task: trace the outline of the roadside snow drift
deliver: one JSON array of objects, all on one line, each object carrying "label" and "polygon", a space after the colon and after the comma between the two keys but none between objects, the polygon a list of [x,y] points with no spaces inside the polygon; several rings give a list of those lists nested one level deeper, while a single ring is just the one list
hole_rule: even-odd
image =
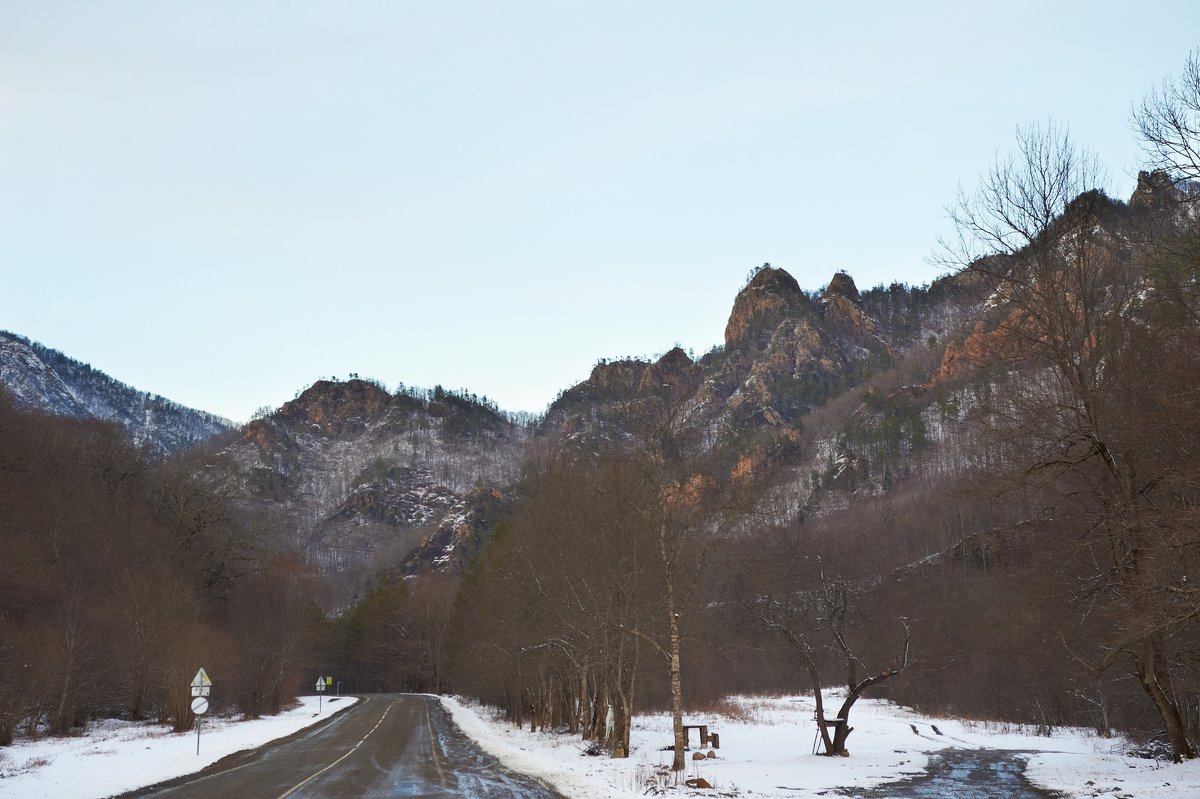
[{"label": "roadside snow drift", "polygon": [[196,732],[173,733],[164,725],[108,720],[91,724],[85,735],[69,738],[46,738],[35,741],[19,741],[9,748],[0,748],[0,795],[7,799],[46,799],[50,797],[70,797],[74,799],[100,799],[197,771],[233,753],[257,747],[317,723],[358,702],[354,697],[324,699],[318,716],[318,697],[301,697],[299,706],[276,716],[247,721],[205,717],[202,723],[198,756]]}]

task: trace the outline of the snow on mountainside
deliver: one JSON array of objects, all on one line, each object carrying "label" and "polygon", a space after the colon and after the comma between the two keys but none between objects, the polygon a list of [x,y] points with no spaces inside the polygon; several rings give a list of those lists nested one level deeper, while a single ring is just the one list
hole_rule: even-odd
[{"label": "snow on mountainside", "polygon": [[[271,414],[247,424],[240,438],[223,447],[220,460],[236,472],[241,504],[272,519],[284,546],[300,551],[324,573],[345,575],[339,590],[353,590],[362,576],[400,563],[416,548],[420,552],[407,560],[407,571],[428,568],[440,571],[457,569],[482,541],[481,519],[495,520],[482,510],[498,492],[491,487],[506,486],[515,480],[524,459],[528,431],[482,400],[437,389],[429,393],[389,392],[371,381],[352,379],[344,382],[321,380]],[[466,546],[461,556],[436,560],[453,541]]]},{"label": "snow on mountainside", "polygon": [[17,406],[52,415],[114,422],[125,428],[135,444],[160,455],[181,451],[235,427],[231,422],[215,415],[185,407],[160,396],[137,390],[87,365],[37,343],[7,331],[0,331],[0,384],[14,399]]}]

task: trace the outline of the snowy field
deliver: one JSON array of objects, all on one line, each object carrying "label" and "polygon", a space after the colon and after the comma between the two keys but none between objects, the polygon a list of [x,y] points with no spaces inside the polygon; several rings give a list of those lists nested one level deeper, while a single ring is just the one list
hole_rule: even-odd
[{"label": "snowy field", "polygon": [[[1127,741],[1100,738],[1085,730],[1059,730],[1051,737],[1033,736],[1012,727],[930,718],[882,701],[860,700],[850,714],[855,731],[848,740],[849,758],[830,758],[812,755],[815,733],[812,698],[732,699],[730,715],[688,714],[686,724],[706,724],[721,737],[717,758],[688,762],[687,777],[701,776],[715,787],[713,791],[687,790],[696,795],[746,796],[755,798],[837,796],[837,788],[874,786],[925,773],[929,753],[948,748],[1017,750],[1030,753],[1027,774],[1034,783],[1072,797],[1111,797],[1115,799],[1197,799],[1200,795],[1200,762],[1176,765],[1120,755]],[[457,724],[509,767],[540,776],[568,796],[619,799],[644,795],[649,784],[663,782],[662,772],[670,763],[671,726],[669,715],[636,717],[632,737],[632,758],[623,761],[582,755],[582,743],[574,737],[523,732],[494,717],[492,711],[454,699],[442,698]]]},{"label": "snowy field", "polygon": [[0,748],[0,797],[7,799],[99,799],[197,771],[235,752],[256,747],[301,730],[357,702],[356,698],[325,699],[318,717],[318,697],[301,697],[299,707],[276,716],[247,721],[205,717],[201,731],[199,756],[196,733],[172,733],[168,726],[112,720],[92,724],[84,736],[65,738],[45,738],[35,741],[19,741],[12,747]]},{"label": "snowy field", "polygon": [[[1050,738],[1026,734],[1014,728],[926,717],[881,701],[862,700],[853,708],[849,758],[828,758],[812,755],[815,733],[812,698],[731,699],[724,714],[688,714],[687,723],[707,723],[722,741],[715,760],[688,761],[687,777],[701,776],[714,786],[714,791],[677,790],[679,794],[757,798],[837,796],[837,788],[875,786],[924,773],[930,754],[946,748],[1015,750],[1030,753],[1027,773],[1035,783],[1074,797],[1110,797],[1114,799],[1195,799],[1200,796],[1200,761],[1182,766],[1123,756],[1124,740],[1099,738],[1084,730],[1059,730]],[[0,750],[0,796],[9,799],[57,798],[98,799],[199,770],[227,755],[291,734],[355,702],[346,696],[316,716],[316,697],[304,697],[300,707],[276,717],[247,722],[206,719],[198,757],[193,733],[173,734],[161,726],[114,721],[94,725],[84,737],[23,742]],[[671,786],[669,752],[660,751],[671,742],[669,715],[640,716],[635,720],[632,758],[622,760],[585,756],[577,738],[516,730],[488,710],[453,698],[440,697],[460,727],[508,767],[544,778],[566,796],[591,799],[624,799],[645,795],[649,786]]]}]

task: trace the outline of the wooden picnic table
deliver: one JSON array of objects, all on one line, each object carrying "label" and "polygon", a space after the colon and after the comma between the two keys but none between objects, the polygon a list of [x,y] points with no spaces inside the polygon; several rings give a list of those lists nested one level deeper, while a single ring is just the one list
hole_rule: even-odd
[{"label": "wooden picnic table", "polygon": [[699,735],[699,744],[700,748],[709,747],[715,749],[720,748],[719,743],[719,736],[716,732],[710,733],[708,725],[704,724],[698,725],[684,725],[683,727],[685,731],[685,736],[690,744],[690,730],[697,730]]}]

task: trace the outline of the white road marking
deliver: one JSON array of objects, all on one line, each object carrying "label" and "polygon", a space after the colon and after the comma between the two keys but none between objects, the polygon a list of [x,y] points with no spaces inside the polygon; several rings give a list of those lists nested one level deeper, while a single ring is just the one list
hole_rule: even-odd
[{"label": "white road marking", "polygon": [[385,711],[375,726],[357,743],[347,752],[335,761],[291,788],[277,798],[280,799],[286,799],[307,784],[331,769],[347,758],[362,745],[365,740],[378,729],[390,711],[395,705],[394,701]]},{"label": "white road marking", "polygon": [[[186,783],[188,785],[205,781],[211,779],[224,776],[247,767],[260,764],[262,761],[258,759],[252,759],[241,765],[207,775],[199,777]],[[367,702],[371,701],[369,697],[360,697],[360,701],[346,708],[347,712],[354,709],[359,709],[364,706]],[[269,742],[261,747],[263,748],[270,745],[274,742]],[[310,728],[309,733],[314,732]]]}]

